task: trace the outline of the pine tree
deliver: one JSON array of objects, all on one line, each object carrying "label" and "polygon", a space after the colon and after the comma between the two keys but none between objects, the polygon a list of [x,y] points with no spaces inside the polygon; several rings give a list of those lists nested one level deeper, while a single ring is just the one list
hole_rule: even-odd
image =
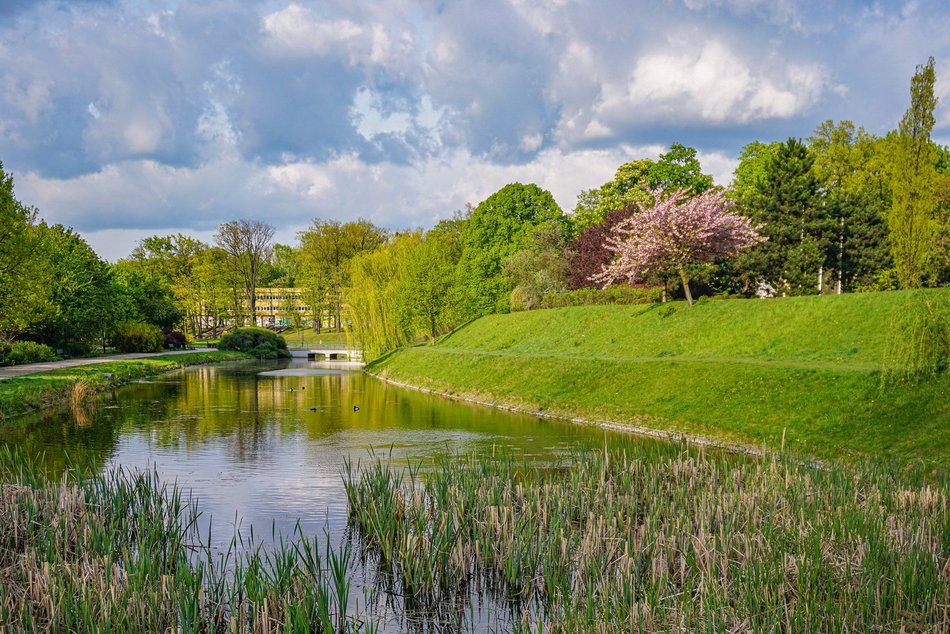
[{"label": "pine tree", "polygon": [[759,275],[779,293],[796,295],[820,293],[824,291],[828,267],[828,259],[834,231],[833,222],[825,213],[820,203],[818,180],[813,170],[814,157],[801,141],[792,138],[780,145],[769,159],[756,196],[751,197],[749,209],[754,220],[763,226],[762,232],[769,240],[757,248],[751,260]]}]

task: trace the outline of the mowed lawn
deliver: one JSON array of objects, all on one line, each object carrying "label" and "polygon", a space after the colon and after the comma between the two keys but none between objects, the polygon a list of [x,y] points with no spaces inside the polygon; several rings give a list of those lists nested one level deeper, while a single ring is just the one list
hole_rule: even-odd
[{"label": "mowed lawn", "polygon": [[886,380],[882,369],[904,363],[902,342],[907,333],[908,316],[948,305],[950,292],[935,290],[756,300],[707,301],[688,308],[684,303],[637,306],[589,306],[486,316],[449,335],[436,345],[402,349],[373,362],[367,369],[384,377],[432,389],[560,415],[629,423],[753,446],[779,447],[784,442],[791,451],[825,459],[882,458],[917,463],[926,468],[950,466],[950,378],[944,375],[913,380]]}]

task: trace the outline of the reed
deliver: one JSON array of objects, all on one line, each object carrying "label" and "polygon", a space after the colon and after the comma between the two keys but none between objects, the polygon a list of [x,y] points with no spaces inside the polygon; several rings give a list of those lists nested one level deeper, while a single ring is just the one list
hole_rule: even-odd
[{"label": "reed", "polygon": [[5,447],[0,452],[0,624],[12,631],[124,632],[374,632],[376,627],[349,613],[349,584],[341,574],[353,557],[348,545],[338,551],[299,532],[270,549],[235,538],[224,554],[213,555],[210,540],[202,543],[197,505],[184,500],[179,489],[161,484],[155,472],[131,473],[120,469],[94,476],[74,467],[60,482],[49,482],[37,462]]},{"label": "reed", "polygon": [[421,478],[416,470],[404,475],[377,462],[347,470],[345,477],[351,521],[365,557],[375,564],[387,592],[406,597],[406,609],[429,619],[452,619],[445,611],[463,614],[478,597],[488,596],[508,611],[508,630],[549,632],[714,631],[950,631],[950,483],[946,480],[918,480],[877,465],[821,470],[777,456],[748,460],[681,449],[633,452],[585,451],[549,469],[538,470],[508,456],[469,456],[436,464]]}]

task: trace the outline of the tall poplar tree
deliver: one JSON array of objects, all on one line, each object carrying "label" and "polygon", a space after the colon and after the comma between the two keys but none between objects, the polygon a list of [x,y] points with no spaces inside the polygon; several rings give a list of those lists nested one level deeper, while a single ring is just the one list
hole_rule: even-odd
[{"label": "tall poplar tree", "polygon": [[930,135],[935,123],[934,112],[937,102],[934,92],[935,75],[934,58],[930,57],[926,65],[918,65],[911,82],[911,105],[900,121],[898,133],[889,137],[891,154],[890,167],[892,202],[887,218],[891,251],[898,280],[903,289],[921,285],[927,264],[935,244],[934,208],[935,154]]}]

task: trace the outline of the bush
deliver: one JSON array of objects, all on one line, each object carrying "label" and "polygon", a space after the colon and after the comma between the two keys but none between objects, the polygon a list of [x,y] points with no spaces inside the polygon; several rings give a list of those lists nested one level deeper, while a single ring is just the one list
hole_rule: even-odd
[{"label": "bush", "polygon": [[122,352],[128,353],[141,352],[161,352],[164,347],[164,337],[161,331],[157,326],[139,322],[125,322],[118,325],[113,333],[112,342],[115,348]]},{"label": "bush", "polygon": [[17,365],[59,360],[54,350],[46,345],[28,341],[23,342],[7,343],[0,343],[0,362],[7,365]]},{"label": "bush", "polygon": [[92,348],[88,343],[80,341],[68,341],[63,346],[64,351],[67,356],[74,357],[82,357],[90,354]]},{"label": "bush", "polygon": [[291,356],[287,349],[287,344],[283,337],[276,333],[263,328],[250,327],[246,328],[238,328],[223,335],[218,344],[219,350],[234,350],[249,353],[256,357],[270,359],[287,358]]},{"label": "bush", "polygon": [[178,331],[173,331],[169,329],[163,330],[164,346],[167,348],[172,348],[178,350],[184,349],[188,343],[185,334]]},{"label": "bush", "polygon": [[613,304],[647,304],[659,302],[662,298],[662,288],[643,288],[624,286],[610,286],[604,289],[584,288],[547,296],[541,302],[541,308],[555,308],[569,306]]}]

